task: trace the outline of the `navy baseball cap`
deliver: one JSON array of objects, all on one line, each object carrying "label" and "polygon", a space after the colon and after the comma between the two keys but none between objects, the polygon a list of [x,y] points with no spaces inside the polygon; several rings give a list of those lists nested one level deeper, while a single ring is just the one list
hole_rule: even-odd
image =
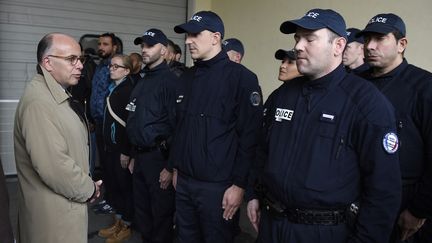
[{"label": "navy baseball cap", "polygon": [[356,35],[360,32],[360,30],[356,28],[349,28],[346,30],[348,39],[347,40],[347,44],[354,42],[358,42],[359,43],[364,44],[364,40],[362,36],[357,37]]},{"label": "navy baseball cap", "polygon": [[287,34],[295,33],[298,26],[299,27],[310,30],[316,30],[324,28],[328,28],[329,29],[337,34],[342,37],[347,38],[346,31],[346,25],[344,20],[342,16],[338,13],[333,10],[329,9],[312,9],[305,14],[302,18],[294,20],[290,20],[282,23],[280,27],[280,32]]},{"label": "navy baseball cap", "polygon": [[177,33],[187,33],[196,34],[202,32],[200,31],[208,30],[212,32],[220,32],[222,40],[224,36],[224,25],[222,19],[215,13],[211,11],[201,11],[194,14],[189,21],[183,24],[174,27],[174,31]]},{"label": "navy baseball cap", "polygon": [[137,45],[144,43],[148,44],[148,45],[152,46],[159,43],[165,46],[167,46],[168,42],[168,38],[166,36],[161,30],[153,28],[154,29],[150,29],[144,32],[143,36],[139,37],[138,37],[134,40],[134,44]]},{"label": "navy baseball cap", "polygon": [[275,52],[275,58],[279,60],[285,60],[283,59],[287,58],[291,60],[295,60],[297,59],[295,50],[291,49],[292,50],[286,50],[280,49]]},{"label": "navy baseball cap", "polygon": [[243,45],[241,41],[235,38],[231,38],[224,40],[222,43],[225,51],[228,51],[233,50],[240,53],[243,57],[244,53],[244,49]]},{"label": "navy baseball cap", "polygon": [[403,21],[400,17],[392,13],[386,13],[382,14],[379,14],[370,19],[364,30],[363,30],[357,34],[357,36],[361,36],[368,32],[371,32],[383,34],[387,34],[394,31],[397,31],[401,33],[404,38],[406,34],[406,31],[405,24]]}]

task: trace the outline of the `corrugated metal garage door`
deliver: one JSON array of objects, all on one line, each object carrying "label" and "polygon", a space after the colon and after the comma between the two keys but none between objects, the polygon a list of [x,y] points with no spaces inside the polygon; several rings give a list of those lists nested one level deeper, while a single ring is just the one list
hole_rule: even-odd
[{"label": "corrugated metal garage door", "polygon": [[78,0],[72,1],[60,0],[0,0],[0,145],[0,154],[4,169],[6,174],[16,174],[13,152],[13,122],[16,106],[26,84],[35,73],[36,61],[36,49],[38,41],[48,32],[63,32],[71,35],[78,40],[83,34],[100,34],[106,32],[113,32],[123,40],[123,49],[125,54],[139,51],[138,47],[133,45],[134,38],[140,35],[147,29],[153,27],[158,28],[165,32],[169,38],[181,46],[184,46],[184,36],[175,34],[173,30],[174,25],[185,22],[187,11],[187,0],[94,0],[82,1]]}]

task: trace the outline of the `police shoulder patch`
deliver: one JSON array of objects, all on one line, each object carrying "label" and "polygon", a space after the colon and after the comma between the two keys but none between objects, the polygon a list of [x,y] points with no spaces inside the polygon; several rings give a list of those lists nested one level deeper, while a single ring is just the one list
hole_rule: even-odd
[{"label": "police shoulder patch", "polygon": [[253,106],[258,106],[261,102],[261,97],[259,93],[255,91],[251,93],[250,97],[250,101]]},{"label": "police shoulder patch", "polygon": [[397,152],[399,146],[399,142],[398,138],[396,134],[392,132],[391,132],[384,134],[383,142],[383,146],[385,151],[390,154]]}]

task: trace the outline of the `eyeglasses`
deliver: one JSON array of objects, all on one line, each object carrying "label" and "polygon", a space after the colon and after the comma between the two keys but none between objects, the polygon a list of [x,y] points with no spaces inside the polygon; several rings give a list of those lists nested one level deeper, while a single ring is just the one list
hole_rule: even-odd
[{"label": "eyeglasses", "polygon": [[48,55],[46,56],[49,57],[59,58],[67,61],[70,62],[71,65],[75,66],[78,62],[78,60],[82,63],[84,63],[85,57],[83,56],[78,56],[74,55],[66,56]]},{"label": "eyeglasses", "polygon": [[109,64],[109,68],[111,69],[112,67],[113,70],[117,70],[119,68],[125,68],[127,67],[116,64]]}]

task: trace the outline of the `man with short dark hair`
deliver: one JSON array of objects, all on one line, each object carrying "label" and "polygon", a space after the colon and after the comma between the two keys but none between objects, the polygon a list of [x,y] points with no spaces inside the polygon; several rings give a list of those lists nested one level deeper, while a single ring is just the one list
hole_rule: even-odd
[{"label": "man with short dark hair", "polygon": [[93,202],[99,195],[102,181],[94,182],[89,175],[89,142],[86,117],[79,104],[75,104],[66,90],[69,86],[78,84],[83,66],[80,46],[72,37],[58,32],[45,35],[38,44],[37,55],[37,73],[26,88],[17,108],[14,125],[14,147],[19,186],[18,199],[18,229],[17,242],[34,243],[53,243],[66,242],[83,243],[87,242],[88,221],[87,212],[87,202]]},{"label": "man with short dark hair", "polygon": [[182,51],[179,45],[174,43],[174,52],[175,56],[174,60],[178,62],[182,62],[180,60],[182,56]]},{"label": "man with short dark hair", "polygon": [[348,72],[360,73],[368,69],[370,67],[364,61],[364,41],[362,36],[358,37],[355,35],[361,31],[355,28],[348,28],[347,31],[347,44],[344,51],[343,56],[343,63],[346,68]]},{"label": "man with short dark hair", "polygon": [[231,61],[238,62],[236,63],[241,63],[242,60],[244,55],[244,49],[243,45],[241,41],[235,38],[231,38],[227,39],[222,42],[224,50],[228,53],[227,54]]},{"label": "man with short dark hair", "polygon": [[259,86],[256,75],[243,66],[229,60],[226,52],[222,50],[222,41],[224,34],[224,26],[222,21],[216,13],[209,11],[201,11],[194,14],[187,23],[175,26],[174,30],[178,33],[186,33],[186,44],[189,49],[191,56],[195,61],[194,66],[180,77],[176,95],[176,103],[177,125],[170,159],[177,170],[174,174],[176,189],[176,213],[179,243],[226,243],[233,242],[234,234],[234,222],[233,218],[241,204],[246,186],[250,165],[254,157],[259,127],[261,123],[262,105]]},{"label": "man with short dark hair", "polygon": [[[271,95],[272,99],[266,100],[263,139],[257,158],[256,175],[261,189],[256,191],[262,200],[253,199],[248,202],[248,215],[258,234],[257,242],[300,243],[323,242],[335,243],[358,242],[387,242],[400,204],[400,176],[397,152],[399,144],[396,132],[393,109],[391,105],[373,85],[355,75],[347,73],[342,63],[342,57],[346,42],[345,21],[341,15],[331,9],[312,9],[299,19],[286,21],[280,25],[281,32],[287,34],[294,33],[297,69],[303,76],[285,83]],[[252,194],[249,199],[258,196]]]},{"label": "man with short dark hair", "polygon": [[100,201],[97,205],[94,205],[94,209],[96,213],[113,213],[114,209],[110,206],[112,198],[111,199],[110,191],[111,185],[113,180],[106,175],[106,170],[104,169],[105,155],[103,137],[103,121],[106,98],[109,92],[108,88],[110,83],[109,66],[112,57],[116,52],[118,47],[116,37],[113,33],[104,33],[99,36],[98,41],[98,54],[101,59],[94,73],[92,81],[92,87],[90,99],[91,127],[95,134],[96,143],[97,147],[99,164],[102,171],[102,177],[105,183],[104,200]]},{"label": "man with short dark hair", "polygon": [[399,217],[395,224],[395,229],[392,236],[391,242],[432,242],[432,226],[430,222],[432,218],[432,155],[430,151],[432,147],[432,74],[426,71],[408,63],[404,57],[404,53],[407,47],[406,29],[403,20],[398,16],[392,13],[383,13],[373,17],[366,26],[358,35],[365,38],[365,52],[366,62],[372,67],[361,75],[372,82],[392,103],[396,111],[397,124],[401,147],[399,153],[402,182],[402,203]]},{"label": "man with short dark hair", "polygon": [[175,75],[179,77],[186,69],[186,66],[182,63],[176,60],[175,46],[176,44],[172,41],[168,39],[167,50],[165,54],[165,59],[168,65],[169,65],[170,71],[172,71]]}]

